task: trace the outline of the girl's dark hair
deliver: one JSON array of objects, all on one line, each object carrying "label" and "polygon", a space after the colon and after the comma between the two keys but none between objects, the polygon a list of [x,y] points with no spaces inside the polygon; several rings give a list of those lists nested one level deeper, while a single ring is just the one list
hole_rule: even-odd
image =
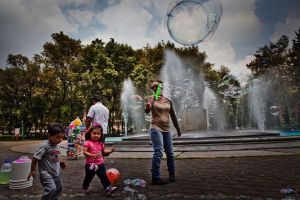
[{"label": "girl's dark hair", "polygon": [[52,124],[48,124],[48,134],[51,136],[61,133],[65,134],[63,133],[65,132],[63,126],[59,123],[50,123]]},{"label": "girl's dark hair", "polygon": [[101,142],[103,142],[104,138],[103,129],[101,125],[95,125],[97,126],[92,126],[88,131],[85,136],[86,141],[87,140],[91,140],[91,134],[94,130],[98,128],[99,130],[100,128],[101,135],[98,141]]},{"label": "girl's dark hair", "polygon": [[153,80],[152,83],[157,82],[163,84],[163,81],[159,79],[155,79],[157,80]]}]

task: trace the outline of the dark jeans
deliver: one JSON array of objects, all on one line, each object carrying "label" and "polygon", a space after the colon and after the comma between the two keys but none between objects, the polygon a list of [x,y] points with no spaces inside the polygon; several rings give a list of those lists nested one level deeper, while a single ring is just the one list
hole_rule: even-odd
[{"label": "dark jeans", "polygon": [[153,179],[154,178],[160,178],[160,167],[161,159],[163,156],[163,151],[165,151],[167,159],[167,163],[169,174],[170,175],[175,175],[175,166],[173,149],[172,138],[172,133],[170,132],[166,132],[162,133],[161,131],[154,129],[150,129],[150,135],[154,152],[153,153],[152,164],[152,168],[151,170]]},{"label": "dark jeans", "polygon": [[90,184],[92,180],[95,175],[96,174],[99,178],[102,184],[104,189],[106,190],[106,188],[110,186],[110,183],[107,177],[105,168],[104,164],[97,165],[98,167],[99,168],[95,171],[94,169],[92,170],[89,169],[90,165],[91,164],[85,164],[85,169],[86,173],[82,186],[82,188],[88,189]]}]

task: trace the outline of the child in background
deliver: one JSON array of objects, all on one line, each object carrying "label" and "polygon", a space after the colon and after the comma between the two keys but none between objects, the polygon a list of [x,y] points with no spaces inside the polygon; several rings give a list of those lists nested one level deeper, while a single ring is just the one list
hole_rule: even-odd
[{"label": "child in background", "polygon": [[77,160],[79,155],[81,154],[81,146],[80,142],[76,141],[75,141],[73,145],[68,147],[67,154],[69,160]]},{"label": "child in background", "polygon": [[98,176],[106,192],[107,196],[110,196],[117,188],[118,187],[113,187],[110,183],[107,177],[104,162],[104,156],[106,156],[110,154],[116,150],[113,146],[110,150],[106,150],[104,146],[103,139],[104,136],[102,127],[99,123],[97,125],[90,128],[87,133],[85,137],[86,141],[83,146],[83,152],[86,157],[86,161],[85,168],[86,174],[82,185],[82,189],[84,193],[88,193],[89,191],[88,189],[91,182],[96,173],[97,177]]},{"label": "child in background", "polygon": [[44,188],[44,192],[42,196],[42,200],[57,200],[60,195],[61,195],[62,191],[62,187],[60,175],[60,166],[63,170],[66,166],[66,162],[60,160],[60,151],[58,145],[63,140],[64,136],[64,130],[62,125],[57,123],[52,124],[48,125],[48,140],[34,153],[31,166],[31,171],[28,176],[28,179],[35,176],[35,169],[38,162],[38,168],[40,176],[40,182]]},{"label": "child in background", "polygon": [[79,141],[74,144],[74,148],[76,149],[75,152],[75,159],[78,159],[78,157],[81,153],[81,145]]}]

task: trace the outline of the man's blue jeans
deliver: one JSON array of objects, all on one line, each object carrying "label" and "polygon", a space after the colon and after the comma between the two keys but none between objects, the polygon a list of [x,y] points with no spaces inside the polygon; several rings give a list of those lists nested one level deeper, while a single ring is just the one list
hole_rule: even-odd
[{"label": "man's blue jeans", "polygon": [[151,170],[153,179],[154,178],[160,178],[160,167],[161,159],[163,155],[163,150],[165,151],[167,158],[167,163],[169,174],[170,175],[175,175],[175,167],[173,150],[172,137],[172,133],[170,132],[162,132],[158,130],[154,129],[150,129],[150,133],[153,149],[154,151],[152,161],[152,168]]}]

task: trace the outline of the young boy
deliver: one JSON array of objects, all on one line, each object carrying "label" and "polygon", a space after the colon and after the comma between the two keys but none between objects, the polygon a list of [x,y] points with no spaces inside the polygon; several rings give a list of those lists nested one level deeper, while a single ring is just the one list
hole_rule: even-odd
[{"label": "young boy", "polygon": [[31,171],[28,176],[28,179],[35,176],[35,169],[38,162],[38,167],[40,178],[41,183],[44,188],[44,192],[42,196],[42,200],[57,200],[62,192],[62,186],[60,176],[60,166],[63,170],[66,166],[66,164],[64,161],[60,161],[60,153],[58,145],[63,140],[64,136],[64,130],[62,125],[57,123],[52,124],[48,125],[48,140],[34,153],[31,166]]}]

